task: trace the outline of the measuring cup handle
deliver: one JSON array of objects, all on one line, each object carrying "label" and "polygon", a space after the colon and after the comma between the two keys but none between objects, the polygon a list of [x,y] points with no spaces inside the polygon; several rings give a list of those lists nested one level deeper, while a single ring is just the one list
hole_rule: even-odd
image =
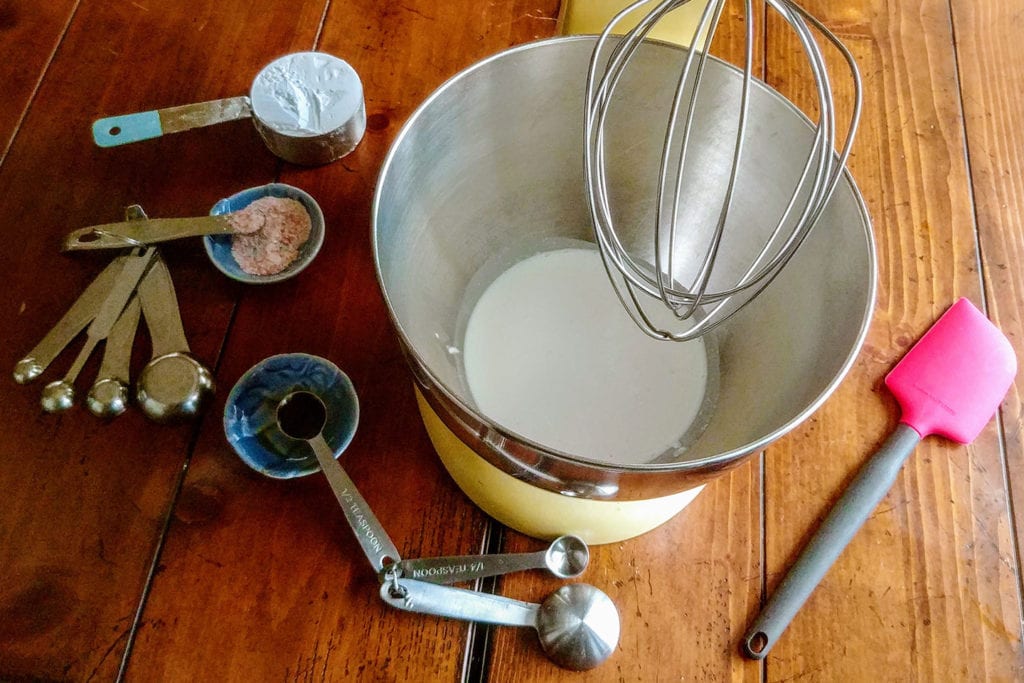
[{"label": "measuring cup handle", "polygon": [[159,137],[163,134],[158,111],[153,110],[145,112],[110,117],[97,120],[93,124],[92,130],[95,143],[101,147],[111,147],[138,141]]},{"label": "measuring cup handle", "polygon": [[251,103],[247,96],[235,97],[136,113],[102,118],[93,123],[92,130],[94,141],[99,147],[112,147],[158,137],[162,135],[244,118],[251,117]]}]

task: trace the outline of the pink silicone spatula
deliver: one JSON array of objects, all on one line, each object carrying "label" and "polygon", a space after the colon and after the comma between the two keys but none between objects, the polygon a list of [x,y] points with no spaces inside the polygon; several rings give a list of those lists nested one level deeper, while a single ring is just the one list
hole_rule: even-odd
[{"label": "pink silicone spatula", "polygon": [[939,435],[966,444],[975,439],[995,413],[1016,374],[1016,358],[1006,337],[967,299],[960,299],[934,324],[887,376],[885,382],[899,403],[903,414],[896,429],[856,476],[797,559],[742,640],[741,648],[746,657],[764,658],[833,563],[892,486],[905,460],[924,436]]}]

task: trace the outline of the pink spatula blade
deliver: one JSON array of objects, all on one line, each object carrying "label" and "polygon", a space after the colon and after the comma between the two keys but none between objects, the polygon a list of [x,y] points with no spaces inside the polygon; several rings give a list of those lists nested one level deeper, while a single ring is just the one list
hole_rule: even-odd
[{"label": "pink spatula blade", "polygon": [[992,417],[1006,393],[1016,373],[1016,358],[1008,340],[968,299],[962,298],[955,303],[925,334],[886,377],[886,384],[902,408],[902,422],[910,426],[922,436],[940,435],[961,443],[969,443],[975,439]]}]

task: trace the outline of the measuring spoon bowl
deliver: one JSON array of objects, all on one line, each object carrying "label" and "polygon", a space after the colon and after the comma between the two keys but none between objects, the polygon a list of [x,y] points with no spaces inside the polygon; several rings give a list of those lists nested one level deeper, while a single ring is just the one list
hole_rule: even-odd
[{"label": "measuring spoon bowl", "polygon": [[211,371],[188,352],[172,352],[153,358],[143,367],[136,385],[136,401],[147,417],[158,422],[168,422],[195,417],[215,390],[215,382]]},{"label": "measuring spoon bowl", "polygon": [[67,411],[74,405],[75,395],[75,390],[73,384],[66,380],[62,379],[53,381],[44,386],[41,397],[41,405],[46,412],[51,413],[57,413]]},{"label": "measuring spoon bowl", "polygon": [[398,565],[402,576],[423,581],[448,584],[474,580],[478,578],[501,575],[513,572],[537,569],[546,569],[556,577],[565,579],[579,576],[587,567],[589,560],[589,548],[583,540],[575,536],[567,535],[555,539],[546,550],[527,553],[506,553],[457,556],[403,560]]},{"label": "measuring spoon bowl", "polygon": [[380,598],[393,607],[407,611],[491,624],[535,628],[541,645],[548,658],[561,667],[573,670],[587,670],[600,665],[614,652],[620,636],[620,619],[615,605],[607,595],[592,585],[579,583],[562,586],[539,604],[520,601],[502,596],[403,578],[383,583],[380,589]]}]

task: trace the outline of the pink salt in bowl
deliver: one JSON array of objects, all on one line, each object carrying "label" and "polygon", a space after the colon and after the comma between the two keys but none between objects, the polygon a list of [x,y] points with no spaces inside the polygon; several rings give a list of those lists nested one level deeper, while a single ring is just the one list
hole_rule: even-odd
[{"label": "pink salt in bowl", "polygon": [[268,275],[257,275],[244,271],[232,251],[232,235],[208,235],[204,237],[205,249],[214,266],[229,278],[248,284],[265,284],[283,281],[297,275],[311,263],[321,248],[324,238],[325,228],[322,210],[312,196],[298,188],[283,183],[271,183],[266,185],[249,188],[217,202],[210,211],[210,215],[221,215],[241,211],[257,200],[267,197],[287,198],[295,200],[302,204],[309,216],[311,224],[309,237],[299,249],[296,258],[281,271]]}]

